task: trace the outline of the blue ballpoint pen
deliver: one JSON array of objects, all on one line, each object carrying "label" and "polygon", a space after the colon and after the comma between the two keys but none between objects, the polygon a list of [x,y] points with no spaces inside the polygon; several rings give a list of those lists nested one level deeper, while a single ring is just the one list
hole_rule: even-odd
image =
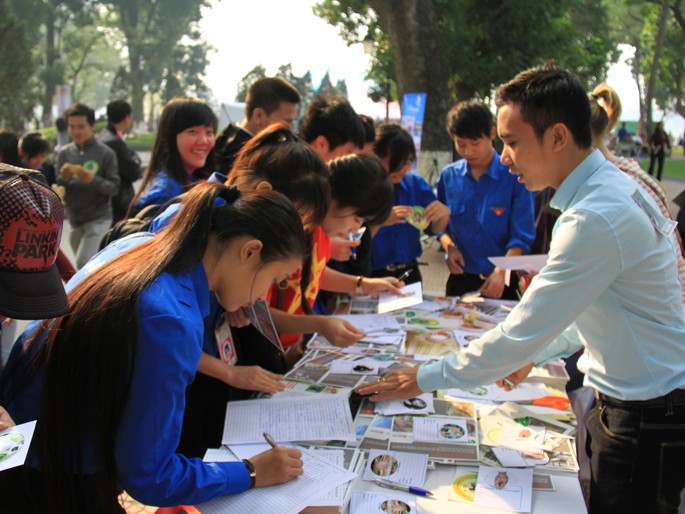
[{"label": "blue ballpoint pen", "polygon": [[[356,260],[356,247],[352,247],[351,250],[351,256],[352,260]],[[355,239],[355,234],[351,232],[349,232],[348,235],[348,240],[350,241],[354,241]]]},{"label": "blue ballpoint pen", "polygon": [[392,482],[387,480],[379,479],[372,479],[372,482],[382,487],[407,492],[421,496],[434,497],[433,493],[425,489],[408,485],[400,484]]},{"label": "blue ballpoint pen", "polygon": [[[348,240],[351,241],[360,240],[362,236],[365,232],[366,231],[366,227],[362,227],[360,230],[355,233],[351,232],[348,233]],[[351,256],[351,257],[355,261],[357,256],[356,247],[352,247],[351,250],[352,255]]]}]

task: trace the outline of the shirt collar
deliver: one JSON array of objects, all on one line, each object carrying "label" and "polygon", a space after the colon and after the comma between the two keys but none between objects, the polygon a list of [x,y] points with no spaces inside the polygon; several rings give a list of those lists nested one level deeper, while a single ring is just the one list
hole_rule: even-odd
[{"label": "shirt collar", "polygon": [[95,145],[96,141],[97,141],[95,136],[94,134],[91,138],[86,141],[81,145],[76,145],[80,150],[84,150],[89,148]]},{"label": "shirt collar", "polygon": [[[500,166],[501,162],[499,153],[493,148],[493,156],[491,161],[486,171],[481,177],[486,175],[495,180],[499,180],[502,176],[504,169]],[[465,162],[465,166],[463,168],[460,172],[462,176],[468,175],[472,177],[471,168],[469,164]]]},{"label": "shirt collar", "polygon": [[550,202],[551,206],[561,211],[568,209],[573,199],[580,188],[587,180],[606,160],[599,150],[594,150],[563,180]]},{"label": "shirt collar", "polygon": [[410,189],[408,182],[409,179],[407,178],[411,171],[405,174],[402,178],[399,183],[398,183],[394,185],[401,188],[405,191],[409,191]]}]

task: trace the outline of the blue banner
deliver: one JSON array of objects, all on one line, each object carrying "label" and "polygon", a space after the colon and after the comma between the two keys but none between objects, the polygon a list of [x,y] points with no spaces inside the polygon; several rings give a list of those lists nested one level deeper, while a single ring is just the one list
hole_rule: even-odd
[{"label": "blue banner", "polygon": [[413,136],[417,157],[417,161],[413,164],[412,171],[416,171],[421,144],[422,131],[425,111],[426,97],[426,93],[408,93],[403,95],[401,125]]}]

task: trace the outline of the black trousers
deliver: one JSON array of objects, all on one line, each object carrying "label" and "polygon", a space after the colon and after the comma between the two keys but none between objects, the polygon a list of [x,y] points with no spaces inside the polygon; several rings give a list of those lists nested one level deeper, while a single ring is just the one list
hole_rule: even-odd
[{"label": "black trousers", "polygon": [[599,394],[597,403],[589,412],[586,418],[587,429],[591,437],[591,460],[592,478],[589,510],[591,514],[638,513],[660,513],[677,514],[681,492],[685,485],[685,390],[677,389],[665,396],[645,401],[622,401]]}]

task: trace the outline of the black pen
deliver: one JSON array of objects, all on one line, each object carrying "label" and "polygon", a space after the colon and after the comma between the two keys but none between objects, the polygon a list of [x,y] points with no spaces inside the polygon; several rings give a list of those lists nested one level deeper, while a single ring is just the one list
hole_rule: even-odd
[{"label": "black pen", "polygon": [[405,279],[406,278],[408,278],[412,271],[412,269],[409,269],[396,278],[401,281]]},{"label": "black pen", "polygon": [[382,487],[407,492],[421,496],[434,497],[433,493],[425,489],[408,485],[400,484],[392,482],[387,480],[379,479],[372,479],[372,482]]},{"label": "black pen", "polygon": [[271,435],[267,432],[263,432],[263,436],[267,442],[272,448],[276,448],[277,446],[276,442],[274,440]]}]

